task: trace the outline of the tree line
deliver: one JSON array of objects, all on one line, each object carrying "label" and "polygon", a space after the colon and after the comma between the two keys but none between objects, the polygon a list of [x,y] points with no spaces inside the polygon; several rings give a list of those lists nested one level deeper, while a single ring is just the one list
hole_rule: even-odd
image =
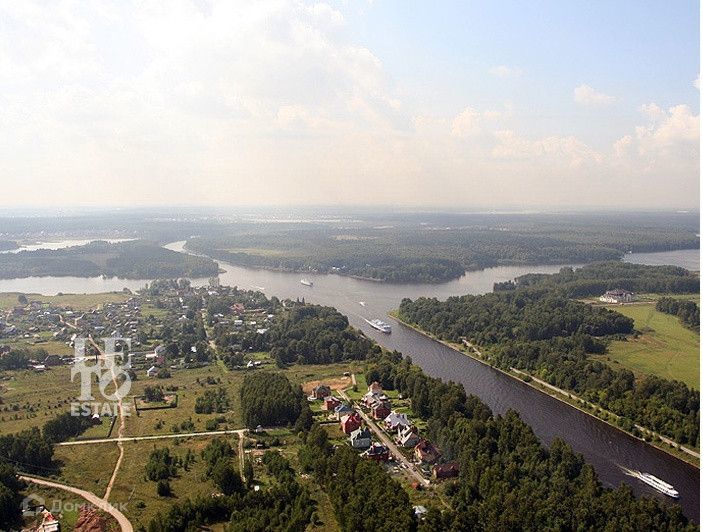
[{"label": "tree line", "polygon": [[392,217],[384,224],[376,217],[353,228],[301,223],[282,228],[277,226],[250,224],[223,231],[214,236],[192,238],[187,241],[187,248],[215,258],[241,265],[287,271],[332,273],[376,279],[387,282],[444,282],[460,277],[466,271],[501,265],[583,263],[620,259],[627,252],[657,251],[700,248],[694,222],[682,227],[669,220],[646,220],[646,228],[639,225],[640,220],[617,217],[607,220],[584,216],[579,219],[568,217],[469,216],[465,215],[415,217],[411,215]]},{"label": "tree line", "polygon": [[451,503],[451,509],[430,508],[425,520],[419,523],[420,530],[693,530],[678,505],[667,505],[649,497],[636,498],[629,487],[623,485],[615,489],[603,487],[592,467],[560,439],[554,440],[548,448],[542,446],[530,427],[512,410],[501,416],[493,416],[488,407],[475,396],[467,396],[462,386],[430,377],[398,353],[387,353],[369,360],[367,378],[379,380],[386,389],[395,389],[410,399],[413,412],[427,422],[426,435],[440,447],[446,460],[457,460],[461,466],[458,480],[447,482],[446,491]]},{"label": "tree line", "polygon": [[299,431],[310,427],[312,419],[312,415],[306,399],[300,387],[294,387],[285,376],[279,373],[263,372],[258,372],[251,375],[244,380],[240,392],[242,415],[245,425],[250,428],[255,428],[259,425],[264,426],[290,426],[295,425]]},{"label": "tree line", "polygon": [[630,370],[612,367],[589,356],[606,352],[607,337],[624,335],[633,332],[633,320],[614,311],[565,298],[558,290],[538,286],[476,296],[452,297],[441,303],[436,298],[403,299],[399,310],[401,318],[443,339],[456,342],[466,339],[481,347],[492,363],[503,369],[517,368],[537,376],[555,386],[575,393],[585,399],[617,414],[619,425],[635,433],[634,424],[639,424],[665,435],[682,444],[699,446],[699,392],[678,381],[670,381],[654,376],[646,376],[638,382]]},{"label": "tree line", "polygon": [[155,242],[137,240],[112,244],[104,241],[96,241],[85,245],[53,250],[44,249],[0,254],[0,278],[21,278],[33,276],[68,276],[91,277],[102,275],[113,277],[144,279],[157,278],[200,277],[217,275],[219,269],[216,263],[208,258],[189,255],[165,249]]},{"label": "tree line", "polygon": [[652,266],[621,262],[605,262],[586,265],[581,268],[564,267],[557,274],[528,274],[517,277],[514,281],[495,283],[494,288],[497,292],[521,288],[534,287],[548,289],[557,289],[562,295],[572,298],[594,296],[599,296],[608,290],[621,289],[641,293],[699,293],[700,285],[699,276],[683,268],[675,266]]},{"label": "tree line", "polygon": [[347,360],[363,360],[374,347],[371,341],[355,332],[349,325],[348,318],[331,307],[289,302],[291,307],[278,316],[265,335],[257,335],[263,337],[261,347],[269,351],[280,367],[294,363],[307,364],[323,364],[339,362]]},{"label": "tree line", "polygon": [[673,315],[678,317],[682,324],[699,332],[700,322],[700,312],[699,307],[695,301],[688,301],[667,297],[662,297],[656,303],[656,310]]}]

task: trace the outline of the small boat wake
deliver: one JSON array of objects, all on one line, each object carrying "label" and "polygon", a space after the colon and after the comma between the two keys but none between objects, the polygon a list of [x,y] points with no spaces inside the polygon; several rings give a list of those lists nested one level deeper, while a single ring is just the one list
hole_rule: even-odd
[{"label": "small boat wake", "polygon": [[627,475],[634,477],[663,494],[675,499],[680,498],[679,493],[673,486],[653,475],[649,473],[644,473],[640,471],[627,468],[623,466],[619,465],[620,469]]}]

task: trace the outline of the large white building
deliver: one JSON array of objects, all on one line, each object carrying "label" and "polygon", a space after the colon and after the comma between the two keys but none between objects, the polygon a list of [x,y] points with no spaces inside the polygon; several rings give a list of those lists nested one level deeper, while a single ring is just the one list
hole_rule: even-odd
[{"label": "large white building", "polygon": [[632,292],[620,289],[606,291],[599,299],[603,302],[618,304],[631,302],[636,300],[636,295]]}]

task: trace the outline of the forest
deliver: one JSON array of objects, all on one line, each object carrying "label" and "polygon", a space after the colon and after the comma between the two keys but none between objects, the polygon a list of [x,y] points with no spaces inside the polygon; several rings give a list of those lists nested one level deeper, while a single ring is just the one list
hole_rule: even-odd
[{"label": "forest", "polygon": [[306,419],[311,421],[311,414],[307,401],[299,387],[294,387],[286,377],[280,373],[258,372],[249,376],[245,379],[240,392],[242,413],[245,424],[250,428],[255,428],[259,425],[264,426],[295,425],[299,422],[303,424],[303,428],[307,428],[309,423]]},{"label": "forest", "polygon": [[693,301],[687,301],[666,297],[662,297],[656,303],[656,310],[672,315],[677,316],[682,324],[699,332],[700,322],[700,315],[699,306]]},{"label": "forest", "polygon": [[428,213],[364,217],[341,225],[318,223],[265,224],[242,224],[234,231],[223,230],[214,236],[189,238],[186,246],[190,250],[239,265],[289,271],[333,273],[398,283],[407,282],[439,283],[460,277],[465,271],[503,265],[582,263],[619,260],[625,253],[700,248],[694,219],[674,222],[666,218],[626,216],[451,215],[439,216]]},{"label": "forest", "polygon": [[495,284],[495,291],[513,290],[517,288],[537,287],[557,290],[566,297],[584,297],[599,296],[610,289],[623,289],[638,293],[699,293],[700,280],[697,274],[676,266],[651,266],[621,262],[606,262],[587,265],[581,268],[562,268],[557,274],[528,274],[518,277],[513,281]]},{"label": "forest", "polygon": [[623,485],[614,490],[603,487],[594,470],[562,440],[555,439],[549,447],[543,447],[529,426],[512,410],[501,416],[493,416],[487,406],[474,396],[468,396],[461,386],[427,376],[421,369],[396,352],[373,357],[369,361],[366,377],[368,381],[377,380],[387,389],[394,389],[411,399],[413,413],[427,422],[427,436],[441,447],[445,460],[457,460],[460,465],[460,477],[455,481],[449,481],[446,491],[451,503],[451,509],[431,508],[425,520],[419,524],[419,531],[456,530],[696,530],[683,515],[679,506],[664,504],[650,497],[636,498],[630,488]]},{"label": "forest", "polygon": [[433,298],[403,299],[398,313],[403,320],[448,341],[459,342],[465,339],[480,347],[491,363],[505,370],[516,368],[534,375],[559,388],[570,391],[620,416],[618,424],[636,434],[633,425],[639,424],[671,438],[679,443],[697,447],[699,443],[699,392],[678,381],[670,381],[653,376],[646,376],[637,381],[630,370],[611,366],[589,355],[605,353],[608,339],[633,333],[633,320],[614,311],[565,298],[558,289],[552,291],[547,283],[538,283],[529,287],[477,296],[452,297],[441,303]]},{"label": "forest", "polygon": [[103,241],[95,241],[85,245],[53,250],[45,249],[12,253],[0,253],[0,278],[21,278],[33,276],[68,276],[89,277],[100,276],[141,279],[159,278],[200,277],[212,276],[218,274],[218,266],[213,260],[171,251],[161,247],[157,243],[139,240],[116,243],[110,243]]},{"label": "forest", "polygon": [[372,342],[352,329],[349,325],[348,318],[331,307],[290,302],[289,309],[278,316],[265,335],[258,335],[263,337],[264,346],[257,346],[269,351],[280,367],[293,363],[306,364],[324,364],[344,361],[365,359],[369,351],[376,348]]}]

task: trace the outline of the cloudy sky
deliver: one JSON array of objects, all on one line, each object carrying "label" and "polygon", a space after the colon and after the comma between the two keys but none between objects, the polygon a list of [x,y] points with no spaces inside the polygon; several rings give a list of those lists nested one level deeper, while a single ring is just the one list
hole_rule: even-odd
[{"label": "cloudy sky", "polygon": [[370,204],[493,208],[594,207],[690,208],[699,205],[699,7],[697,1],[573,1],[415,2],[386,0],[313,3],[277,0],[236,1],[42,2],[2,0],[0,8],[0,206],[107,204],[152,205]]}]

